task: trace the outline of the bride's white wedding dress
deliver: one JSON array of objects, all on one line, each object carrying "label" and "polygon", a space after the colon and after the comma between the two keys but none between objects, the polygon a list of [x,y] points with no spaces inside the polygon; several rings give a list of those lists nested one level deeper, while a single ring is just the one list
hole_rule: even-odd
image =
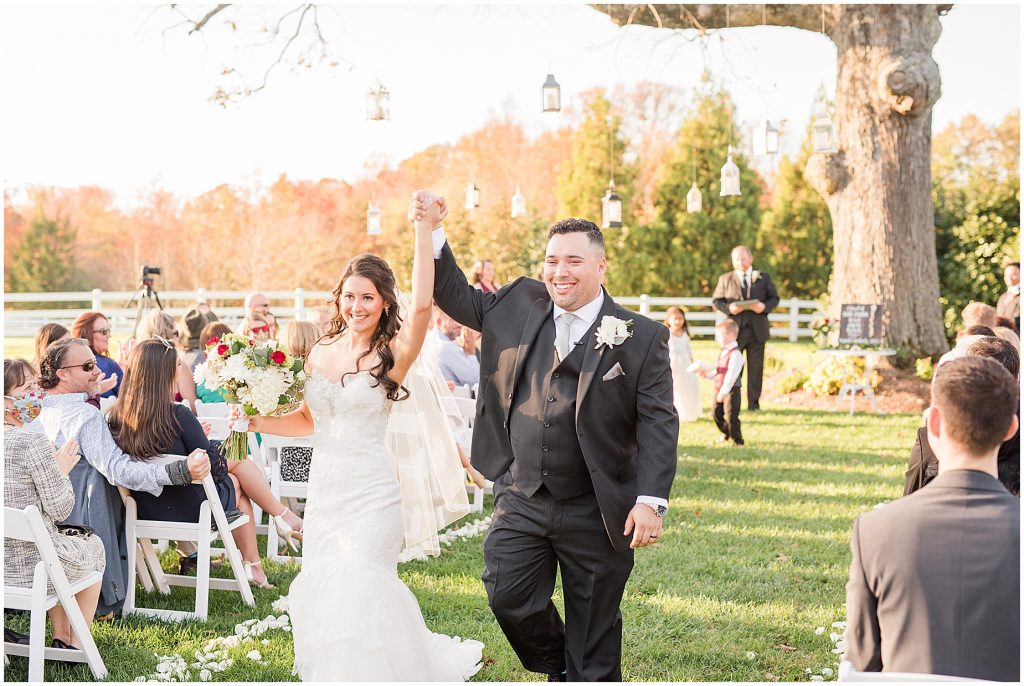
[{"label": "bride's white wedding dress", "polygon": [[342,384],[313,371],[305,385],[305,400],[314,418],[313,450],[305,515],[302,570],[291,583],[288,602],[294,633],[295,671],[305,681],[464,681],[479,670],[483,643],[432,633],[425,624],[415,596],[397,576],[397,563],[403,543],[403,517],[399,485],[387,453],[385,436],[392,403],[367,371],[347,376]]}]

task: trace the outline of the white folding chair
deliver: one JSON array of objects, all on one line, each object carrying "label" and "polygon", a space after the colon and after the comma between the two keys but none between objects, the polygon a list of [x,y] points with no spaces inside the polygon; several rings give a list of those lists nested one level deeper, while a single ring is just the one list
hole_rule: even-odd
[{"label": "white folding chair", "polygon": [[[208,439],[223,441],[227,439],[230,432],[228,428],[228,419],[225,417],[197,415],[198,419],[211,423],[211,430]],[[248,443],[250,456],[263,472],[269,483],[271,471],[266,459],[264,451],[260,447],[255,437],[255,433],[248,433]],[[268,525],[263,523],[263,510],[253,501],[253,517],[257,535],[267,535],[269,530]],[[204,405],[204,409],[211,406],[216,404]]]},{"label": "white folding chair", "polygon": [[[280,453],[283,448],[292,447],[312,447],[307,437],[283,437],[264,434],[262,438],[262,448],[265,456],[275,455],[276,459],[270,460],[271,478],[270,483],[272,492],[279,501],[285,498],[307,498],[308,492],[308,482],[286,481],[282,478]],[[266,554],[269,559],[279,562],[283,562],[291,560],[301,563],[302,557],[298,555],[288,555],[286,546],[286,554],[282,555],[278,552],[281,540],[276,527],[268,525]]]},{"label": "white folding chair", "polygon": [[200,418],[227,418],[229,413],[230,407],[228,403],[222,402],[207,403],[200,400],[195,400],[196,410],[196,415]]},{"label": "white folding chair", "polygon": [[464,398],[468,399],[471,398],[471,391],[469,386],[465,385],[460,386],[456,385],[452,390],[452,395],[456,398]]},{"label": "white folding chair", "polygon": [[955,676],[897,672],[858,672],[848,660],[842,660],[839,666],[838,681],[865,682],[967,682],[996,683],[992,681]]},{"label": "white folding chair", "polygon": [[[243,515],[232,522],[228,523],[211,475],[207,475],[201,483],[208,499],[200,506],[198,522],[173,522],[158,520],[139,520],[136,502],[127,489],[118,487],[126,507],[125,523],[129,554],[127,592],[123,613],[128,614],[140,614],[173,621],[188,619],[207,620],[210,589],[238,591],[248,606],[254,606],[254,598],[243,567],[241,555],[231,534],[232,530],[249,522],[248,515]],[[170,586],[196,587],[195,611],[191,612],[139,607],[136,602],[136,582],[139,568],[138,557],[140,549],[156,587],[162,595],[170,595]],[[196,577],[164,573],[151,541],[160,539],[192,541],[198,545]],[[219,536],[233,573],[234,579],[210,579],[211,557],[211,545]],[[158,464],[184,458],[174,455],[163,455],[151,460]]]},{"label": "white folding chair", "polygon": [[[32,588],[4,586],[4,609],[26,610],[30,612],[30,645],[4,643],[5,660],[7,655],[27,656],[29,660],[28,681],[43,682],[44,659],[87,663],[96,680],[106,678],[107,670],[76,599],[75,594],[103,580],[101,571],[91,574],[74,584],[70,584],[37,507],[30,506],[22,510],[4,506],[4,537],[33,543],[42,557],[34,569]],[[62,605],[74,632],[82,645],[82,650],[51,648],[44,646],[47,611],[58,603]],[[55,592],[47,594],[47,580],[51,581]]]}]

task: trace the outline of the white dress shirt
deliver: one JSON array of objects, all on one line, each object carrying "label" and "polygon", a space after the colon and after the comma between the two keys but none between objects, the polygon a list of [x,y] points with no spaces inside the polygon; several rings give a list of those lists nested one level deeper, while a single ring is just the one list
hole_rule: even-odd
[{"label": "white dress shirt", "polygon": [[728,364],[726,373],[719,393],[728,393],[732,388],[740,374],[744,366],[744,356],[742,354],[732,354],[732,351],[738,349],[738,344],[734,341],[725,346],[723,350],[730,351]]},{"label": "white dress shirt", "polygon": [[[576,316],[570,326],[570,343],[575,344],[586,344],[582,339],[598,317],[604,302],[604,293],[603,288],[597,298],[572,313]],[[434,230],[432,234],[432,243],[434,259],[440,258],[441,252],[446,241],[443,226]],[[658,506],[668,507],[668,501],[662,498],[644,495],[639,495],[635,501],[639,504],[645,504],[656,510]],[[553,303],[552,319],[557,322],[557,317],[567,311]]]},{"label": "white dress shirt", "polygon": [[[749,295],[752,285],[752,273],[753,271],[752,266],[745,271],[736,271],[742,295],[742,299],[749,299]],[[746,288],[744,288],[744,280],[746,280]]]}]

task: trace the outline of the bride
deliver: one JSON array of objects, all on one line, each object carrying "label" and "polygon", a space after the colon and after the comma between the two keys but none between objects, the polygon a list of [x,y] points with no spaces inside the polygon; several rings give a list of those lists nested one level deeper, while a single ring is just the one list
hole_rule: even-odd
[{"label": "bride", "polygon": [[410,397],[403,383],[423,343],[431,315],[434,270],[430,231],[443,216],[443,200],[430,203],[429,214],[416,220],[411,302],[404,325],[399,315],[394,274],[384,259],[366,253],[349,261],[334,292],[335,310],[329,331],[308,354],[304,403],[297,411],[278,417],[249,417],[248,430],[285,436],[313,435],[313,451],[303,532],[304,546],[302,570],[291,583],[288,602],[294,631],[295,672],[306,681],[465,681],[479,670],[483,643],[432,633],[426,626],[414,595],[396,575],[404,530],[401,491],[386,450],[386,430],[392,405]]}]

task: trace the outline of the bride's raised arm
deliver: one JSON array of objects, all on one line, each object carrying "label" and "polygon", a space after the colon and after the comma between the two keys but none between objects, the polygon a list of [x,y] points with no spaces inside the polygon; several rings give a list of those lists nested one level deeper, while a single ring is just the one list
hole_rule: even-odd
[{"label": "bride's raised arm", "polygon": [[[432,243],[432,231],[443,216],[444,200],[436,197],[426,191],[417,191],[410,206],[409,217],[415,228],[415,241],[412,277],[412,290],[409,307],[402,327],[394,342],[395,364],[389,375],[398,383],[402,383],[410,367],[419,353],[428,330],[432,311],[432,299],[434,280],[434,265]],[[420,212],[413,208],[424,208]]]}]

